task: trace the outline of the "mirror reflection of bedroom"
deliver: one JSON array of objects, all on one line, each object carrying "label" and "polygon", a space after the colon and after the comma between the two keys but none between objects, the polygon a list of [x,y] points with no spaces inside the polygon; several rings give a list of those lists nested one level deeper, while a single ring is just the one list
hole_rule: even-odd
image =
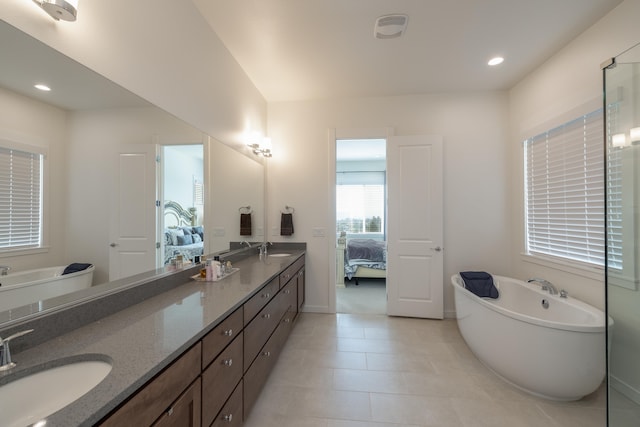
[{"label": "mirror reflection of bedroom", "polygon": [[162,147],[162,198],[164,205],[162,221],[162,247],[160,253],[162,258],[160,265],[168,265],[180,255],[183,261],[193,261],[194,257],[202,255],[204,246],[203,212],[204,202],[203,173],[203,147],[200,143],[192,145],[166,145]]},{"label": "mirror reflection of bedroom", "polygon": [[337,257],[336,312],[343,313],[386,314],[386,148],[386,139],[338,139],[336,143],[336,250]]}]

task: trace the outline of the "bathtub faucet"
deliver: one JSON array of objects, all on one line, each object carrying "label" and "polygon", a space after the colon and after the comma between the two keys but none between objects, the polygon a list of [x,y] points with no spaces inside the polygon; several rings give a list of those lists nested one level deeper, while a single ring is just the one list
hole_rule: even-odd
[{"label": "bathtub faucet", "polygon": [[8,266],[0,265],[0,275],[4,276],[8,275],[8,272],[11,268]]},{"label": "bathtub faucet", "polygon": [[537,283],[541,285],[542,289],[547,291],[552,295],[557,295],[558,291],[554,285],[550,282],[544,279],[538,278],[532,278],[527,280],[527,282],[531,283],[533,282]]}]

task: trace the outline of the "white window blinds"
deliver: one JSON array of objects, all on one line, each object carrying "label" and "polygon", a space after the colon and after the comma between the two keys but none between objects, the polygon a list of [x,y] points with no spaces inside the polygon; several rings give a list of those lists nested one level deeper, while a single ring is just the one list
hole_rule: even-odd
[{"label": "white window blinds", "polygon": [[337,176],[336,197],[336,215],[338,232],[343,231],[350,233],[384,233],[385,193],[385,172],[338,172]]},{"label": "white window blinds", "polygon": [[603,115],[600,109],[525,141],[525,184],[526,248],[528,253],[547,255],[604,266],[605,239],[604,218],[604,182]]},{"label": "white window blinds", "polygon": [[42,239],[42,189],[43,155],[39,153],[18,150],[12,148],[0,147],[0,250],[24,249],[40,247]]}]

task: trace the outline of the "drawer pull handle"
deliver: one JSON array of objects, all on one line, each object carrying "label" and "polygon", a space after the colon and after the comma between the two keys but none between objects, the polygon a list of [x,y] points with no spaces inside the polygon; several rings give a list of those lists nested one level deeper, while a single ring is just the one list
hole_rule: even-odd
[{"label": "drawer pull handle", "polygon": [[272,314],[266,313],[268,314],[264,314],[261,316],[265,319],[270,319],[271,315]]},{"label": "drawer pull handle", "polygon": [[167,410],[167,416],[171,416],[173,413],[174,409],[175,408],[171,407]]},{"label": "drawer pull handle", "polygon": [[223,362],[224,365],[228,367],[231,367],[233,362],[233,359],[225,359]]},{"label": "drawer pull handle", "polygon": [[270,293],[265,293],[260,296],[263,298],[268,298],[266,299],[270,298]]},{"label": "drawer pull handle", "polygon": [[228,414],[223,416],[223,421],[228,422],[232,422],[233,416],[232,414]]},{"label": "drawer pull handle", "polygon": [[270,351],[266,351],[261,354],[266,357],[270,357],[271,354]]},{"label": "drawer pull handle", "polygon": [[291,319],[290,321],[290,318],[285,318],[284,322],[286,323],[290,323]]},{"label": "drawer pull handle", "polygon": [[231,329],[227,330],[226,329],[223,333],[224,336],[232,336],[233,334],[233,330]]}]

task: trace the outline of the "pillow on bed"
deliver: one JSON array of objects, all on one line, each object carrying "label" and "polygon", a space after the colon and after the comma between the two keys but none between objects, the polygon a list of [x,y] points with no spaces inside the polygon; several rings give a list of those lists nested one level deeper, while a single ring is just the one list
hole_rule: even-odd
[{"label": "pillow on bed", "polygon": [[171,244],[175,246],[179,245],[178,244],[177,237],[180,236],[184,236],[184,231],[181,229],[170,229],[169,232],[171,236]]},{"label": "pillow on bed", "polygon": [[193,227],[181,227],[185,235],[189,235],[193,233],[192,228]]},{"label": "pillow on bed", "polygon": [[202,239],[199,234],[192,234],[191,236],[193,240],[193,244],[202,242]]},{"label": "pillow on bed", "polygon": [[204,231],[203,226],[196,226],[192,228],[193,232],[194,233],[199,235],[202,241],[204,240]]},{"label": "pillow on bed", "polygon": [[177,240],[178,246],[181,246],[193,244],[192,234],[185,234],[182,236],[177,235]]},{"label": "pillow on bed", "polygon": [[172,240],[171,233],[167,230],[165,230],[164,235],[164,244],[167,245],[172,245]]}]

